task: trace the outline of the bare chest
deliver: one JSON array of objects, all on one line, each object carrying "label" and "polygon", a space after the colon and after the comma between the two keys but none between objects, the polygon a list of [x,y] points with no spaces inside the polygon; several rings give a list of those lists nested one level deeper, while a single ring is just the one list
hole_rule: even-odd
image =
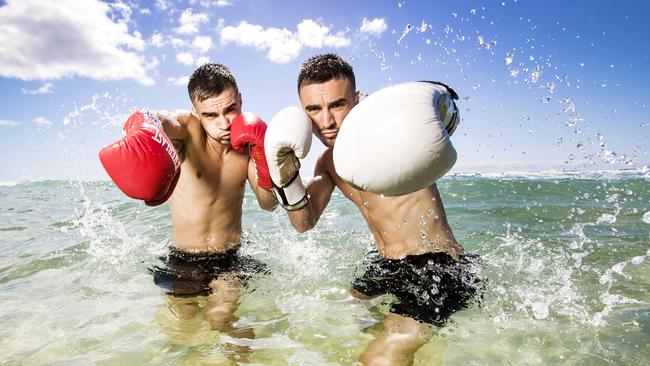
[{"label": "bare chest", "polygon": [[215,151],[207,147],[189,147],[184,154],[184,159],[181,165],[181,177],[179,181],[179,188],[183,188],[181,184],[192,190],[219,192],[242,189],[247,177],[248,165],[248,155],[240,154],[232,150],[219,151]]}]

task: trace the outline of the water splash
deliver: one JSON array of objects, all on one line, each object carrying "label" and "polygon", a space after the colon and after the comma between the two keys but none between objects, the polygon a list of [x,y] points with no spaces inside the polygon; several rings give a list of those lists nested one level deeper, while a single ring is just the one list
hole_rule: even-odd
[{"label": "water splash", "polygon": [[409,24],[407,24],[404,29],[401,35],[397,41],[398,46],[406,36],[415,28],[413,25]]}]

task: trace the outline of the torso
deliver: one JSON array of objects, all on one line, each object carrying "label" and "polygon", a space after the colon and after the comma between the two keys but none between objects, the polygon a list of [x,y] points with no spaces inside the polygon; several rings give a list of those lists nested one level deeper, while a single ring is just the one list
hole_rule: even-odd
[{"label": "torso", "polygon": [[240,154],[226,146],[209,140],[198,120],[193,118],[188,125],[188,137],[180,143],[176,141],[181,159],[181,175],[170,201],[173,235],[173,246],[183,250],[193,252],[222,252],[238,246],[241,238],[242,230],[241,225],[242,205],[249,160],[248,155]]},{"label": "torso", "polygon": [[379,254],[383,257],[393,259],[400,259],[410,255],[416,255],[433,252],[449,252],[451,248],[457,245],[446,219],[443,206],[435,184],[412,193],[401,196],[389,197],[361,191],[354,188],[342,180],[335,171],[332,156],[331,148],[324,153],[325,169],[341,192],[358,207],[375,239]]}]

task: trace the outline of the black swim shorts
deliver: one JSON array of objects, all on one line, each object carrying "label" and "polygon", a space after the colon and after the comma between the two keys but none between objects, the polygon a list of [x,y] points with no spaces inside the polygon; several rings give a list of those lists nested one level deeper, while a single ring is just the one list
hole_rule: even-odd
[{"label": "black swim shorts", "polygon": [[258,273],[267,271],[266,265],[253,257],[240,255],[237,249],[232,249],[222,253],[212,254],[206,254],[190,253],[171,247],[167,255],[159,258],[162,263],[148,268],[153,275],[154,283],[163,289],[167,294],[179,297],[206,296],[210,293],[209,283],[222,276],[231,276],[241,281],[245,284],[250,277]]},{"label": "black swim shorts", "polygon": [[467,308],[471,301],[480,298],[483,287],[483,283],[479,276],[477,262],[479,257],[475,255],[464,255],[459,262],[454,261],[447,253],[428,253],[420,255],[412,255],[400,260],[392,260],[374,256],[365,261],[365,273],[354,281],[352,287],[361,294],[371,297],[386,294],[393,294],[398,300],[391,305],[390,312],[442,327],[447,321],[451,314],[458,310]]}]

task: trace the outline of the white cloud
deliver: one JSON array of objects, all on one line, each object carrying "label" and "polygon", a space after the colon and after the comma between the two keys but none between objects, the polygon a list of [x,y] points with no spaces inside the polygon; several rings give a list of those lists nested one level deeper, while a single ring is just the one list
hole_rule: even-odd
[{"label": "white cloud", "polygon": [[118,21],[124,23],[129,23],[131,19],[132,10],[130,6],[126,4],[119,0],[112,3],[107,4],[121,15],[121,19]]},{"label": "white cloud", "polygon": [[162,34],[158,32],[154,32],[149,41],[149,42],[152,46],[160,48],[160,47],[164,46],[165,42],[163,39],[163,35]]},{"label": "white cloud", "polygon": [[50,121],[44,117],[40,116],[33,120],[34,123],[39,126],[48,126],[52,125],[51,121]]},{"label": "white cloud", "polygon": [[26,90],[28,89],[21,88],[21,91],[25,94],[35,95],[38,94],[47,94],[52,93],[52,89],[53,85],[52,83],[44,83],[43,85],[36,89],[30,90]]},{"label": "white cloud", "polygon": [[360,28],[360,33],[366,33],[371,35],[378,36],[386,30],[387,26],[386,22],[384,18],[376,18],[370,21],[364,17],[362,21],[362,24]]},{"label": "white cloud", "polygon": [[149,62],[145,65],[145,69],[148,70],[156,70],[157,68],[160,64],[160,62],[157,56],[153,56],[150,62]]},{"label": "white cloud", "polygon": [[19,123],[15,121],[11,120],[0,120],[0,126],[15,126],[19,125]]},{"label": "white cloud", "polygon": [[329,28],[321,25],[310,19],[303,20],[297,27],[298,29],[297,35],[302,44],[308,47],[315,48],[322,48],[323,45],[336,48],[345,47],[350,45],[350,40],[344,37],[342,32],[339,32],[335,35],[329,35]]},{"label": "white cloud", "polygon": [[187,87],[187,86],[189,82],[189,76],[183,76],[181,77],[175,78],[171,77],[167,79],[168,83],[169,84],[179,86]]},{"label": "white cloud", "polygon": [[271,61],[277,63],[286,63],[296,58],[303,47],[320,48],[325,46],[337,48],[349,46],[351,42],[342,32],[332,35],[329,28],[310,19],[304,19],[297,27],[297,32],[292,32],[284,28],[265,28],[260,25],[251,24],[244,21],[235,27],[231,26],[221,26],[221,43],[225,45],[233,42],[239,46],[250,46],[262,51],[267,51],[267,58]]},{"label": "white cloud", "polygon": [[185,47],[189,46],[188,42],[182,39],[178,38],[172,38],[170,41],[173,47],[176,48]]},{"label": "white cloud", "polygon": [[196,36],[192,42],[192,46],[201,54],[207,53],[214,45],[212,41],[212,38],[208,36]]},{"label": "white cloud", "polygon": [[203,56],[196,59],[195,64],[196,66],[200,66],[210,62],[210,59],[207,57]]},{"label": "white cloud", "polygon": [[156,0],[155,7],[160,10],[164,11],[171,7],[171,6],[167,0]]},{"label": "white cloud", "polygon": [[179,34],[195,34],[199,32],[198,28],[201,24],[209,21],[207,14],[200,13],[194,14],[191,9],[186,9],[181,15],[179,20],[180,26],[175,29],[175,32]]},{"label": "white cloud", "polygon": [[194,58],[192,54],[185,52],[183,52],[176,55],[176,59],[179,63],[187,65],[193,65],[194,63]]},{"label": "white cloud", "polygon": [[122,20],[114,21],[111,7],[98,0],[79,1],[75,0],[45,1],[33,0],[8,0],[0,9],[0,76],[28,80],[40,79],[44,80],[72,76],[80,76],[103,80],[115,80],[130,78],[146,85],[153,84],[153,80],[147,76],[144,67],[145,59],[138,52],[144,49],[145,43],[138,33],[130,34],[124,16],[129,12],[121,8]]},{"label": "white cloud", "polygon": [[190,0],[190,4],[194,5],[194,4],[198,3],[203,6],[206,7],[212,7],[210,6],[215,5],[218,7],[233,6],[234,2],[231,0]]}]

